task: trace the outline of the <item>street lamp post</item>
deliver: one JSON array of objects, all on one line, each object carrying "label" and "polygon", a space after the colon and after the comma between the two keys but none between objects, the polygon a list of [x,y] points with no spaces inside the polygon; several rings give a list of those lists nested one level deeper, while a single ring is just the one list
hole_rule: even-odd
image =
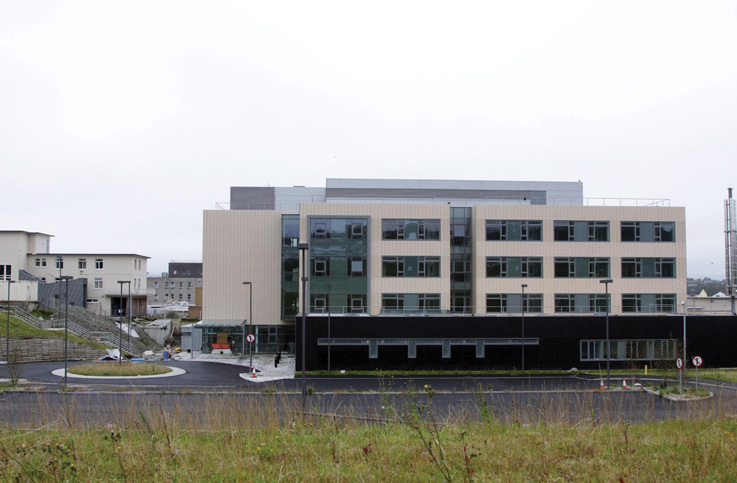
[{"label": "street lamp post", "polygon": [[122,309],[123,299],[123,284],[130,284],[130,281],[120,281],[120,280],[116,282],[120,284],[120,295],[119,318],[119,365],[122,364],[122,329],[123,321],[122,317],[123,313]]},{"label": "street lamp post", "polygon": [[306,322],[306,301],[307,297],[306,288],[306,284],[308,280],[306,273],[307,268],[306,263],[306,253],[309,248],[309,243],[298,243],[298,248],[301,252],[302,256],[302,275],[301,279],[302,283],[302,319],[301,342],[302,389],[302,408],[304,412],[306,404],[305,352]]},{"label": "street lamp post", "polygon": [[525,299],[525,289],[527,286],[527,284],[521,284],[522,296],[522,308],[521,306],[522,317],[521,321],[522,325],[522,372],[525,373],[525,312],[526,308]]},{"label": "street lamp post", "polygon": [[327,360],[328,368],[328,374],[331,370],[331,340],[330,342],[331,334],[331,290],[332,284],[328,284],[328,299],[327,303],[328,315],[328,362]]},{"label": "street lamp post", "polygon": [[605,284],[606,301],[605,299],[606,309],[605,313],[606,315],[606,331],[607,353],[607,389],[611,388],[610,387],[610,349],[609,326],[609,298],[608,285],[614,281],[611,279],[604,279],[599,282]]},{"label": "street lamp post", "polygon": [[128,347],[130,351],[131,343],[131,337],[132,315],[132,306],[131,289],[131,285],[129,282],[128,287],[129,287],[128,294]]},{"label": "street lamp post", "polygon": [[65,322],[64,327],[65,327],[64,364],[64,388],[66,391],[67,385],[67,378],[68,356],[68,281],[74,278],[71,276],[61,276],[55,280],[65,282]]},{"label": "street lamp post", "polygon": [[6,337],[6,362],[10,365],[9,343],[9,339],[10,313],[11,309],[10,304],[10,288],[12,283],[15,283],[15,281],[7,280],[8,288],[8,299],[7,314]]},{"label": "street lamp post", "polygon": [[687,346],[686,341],[687,343],[687,307],[685,299],[682,303],[683,307],[683,359],[684,371],[687,367],[687,362],[688,360],[686,356],[687,352],[686,350]]},{"label": "street lamp post", "polygon": [[[253,334],[253,329],[252,306],[252,284],[249,280],[248,282],[243,282],[243,284],[249,286],[249,317],[248,321],[249,325],[249,334]],[[249,343],[249,353],[250,359],[249,366],[253,374],[252,352],[253,354],[253,343]],[[243,347],[244,352],[245,347]]]}]

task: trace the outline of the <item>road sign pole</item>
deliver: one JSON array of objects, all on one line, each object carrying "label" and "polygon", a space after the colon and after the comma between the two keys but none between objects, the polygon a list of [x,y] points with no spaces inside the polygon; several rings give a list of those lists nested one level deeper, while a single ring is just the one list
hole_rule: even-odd
[{"label": "road sign pole", "polygon": [[679,369],[679,394],[683,395],[683,386],[682,369]]}]

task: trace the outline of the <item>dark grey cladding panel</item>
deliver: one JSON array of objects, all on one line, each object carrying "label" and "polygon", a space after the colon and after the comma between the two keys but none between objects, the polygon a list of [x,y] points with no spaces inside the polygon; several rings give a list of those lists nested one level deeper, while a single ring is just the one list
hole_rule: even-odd
[{"label": "dark grey cladding panel", "polygon": [[450,189],[446,190],[428,189],[406,189],[362,188],[326,188],[326,198],[393,198],[450,200],[454,199],[485,200],[512,200],[525,199],[530,200],[532,205],[546,205],[546,192],[533,190],[466,190]]},{"label": "dark grey cladding panel", "polygon": [[[44,306],[58,308],[63,305],[66,295],[67,288],[66,286],[67,282],[55,282],[53,283],[39,283],[38,288],[38,302]],[[75,279],[68,282],[68,294],[69,304],[81,307],[86,307],[86,287],[87,279]]]},{"label": "dark grey cladding panel", "polygon": [[230,196],[230,210],[271,210],[275,209],[275,189],[272,187],[231,187]]},{"label": "dark grey cladding panel", "polygon": [[202,278],[202,262],[169,262],[169,278]]}]

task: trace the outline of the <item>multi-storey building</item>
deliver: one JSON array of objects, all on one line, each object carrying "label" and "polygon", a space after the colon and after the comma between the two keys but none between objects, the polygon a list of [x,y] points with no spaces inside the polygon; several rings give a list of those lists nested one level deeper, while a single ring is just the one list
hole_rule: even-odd
[{"label": "multi-storey building", "polygon": [[[75,280],[82,279],[85,293],[81,299],[87,309],[100,315],[113,316],[128,312],[129,290],[132,314],[146,314],[146,268],[148,257],[136,254],[80,253],[54,253],[50,251],[50,240],[53,235],[35,232],[17,231],[0,231],[0,263],[3,267],[2,280],[20,280],[22,272],[44,284],[53,284],[59,276],[70,276]],[[119,281],[131,282],[121,285]]]},{"label": "multi-storey building", "polygon": [[[213,338],[218,331],[228,333],[235,341],[251,311],[259,350],[292,347],[295,316],[301,312],[301,275],[306,271],[306,313],[374,317],[426,315],[467,316],[532,315],[667,314],[676,312],[686,294],[685,209],[669,206],[668,200],[600,200],[597,207],[584,198],[581,182],[534,182],[328,179],[326,188],[273,188],[231,187],[230,210],[204,211],[203,325]],[[249,287],[252,291],[253,307],[249,306]]]},{"label": "multi-storey building", "polygon": [[147,305],[153,305],[185,302],[190,305],[196,304],[196,287],[202,287],[202,262],[173,262],[169,262],[169,270],[160,277],[149,277],[148,280],[149,295]]}]

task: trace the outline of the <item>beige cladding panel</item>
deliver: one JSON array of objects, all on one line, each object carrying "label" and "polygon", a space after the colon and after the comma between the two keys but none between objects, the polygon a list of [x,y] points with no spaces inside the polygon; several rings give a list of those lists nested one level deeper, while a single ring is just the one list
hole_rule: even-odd
[{"label": "beige cladding panel", "polygon": [[[381,308],[381,293],[441,293],[441,307],[447,308],[450,304],[450,213],[449,206],[445,204],[364,204],[339,203],[313,204],[301,204],[300,229],[300,240],[309,240],[309,232],[308,217],[313,216],[370,216],[369,292],[370,314],[378,314]],[[382,256],[441,256],[441,278],[385,278],[381,276]],[[440,219],[441,240],[437,241],[382,240],[382,219]]]},{"label": "beige cladding panel", "polygon": [[[685,209],[678,207],[568,207],[546,206],[475,206],[474,211],[474,298],[478,313],[484,313],[486,293],[521,293],[521,284],[527,284],[526,293],[543,293],[546,312],[552,312],[555,293],[598,293],[604,291],[604,286],[596,279],[563,279],[554,277],[554,257],[605,257],[610,259],[610,274],[614,282],[609,287],[612,298],[612,311],[617,313],[621,304],[621,293],[676,293],[679,301],[686,297],[686,268]],[[543,257],[543,279],[490,279],[485,277],[486,259],[490,256],[517,257]],[[543,241],[492,242],[485,239],[485,222],[489,219],[516,220],[541,220],[543,224]],[[621,279],[621,261],[622,257],[672,257],[676,259],[676,279]],[[554,242],[554,224],[555,220],[610,221],[610,242]],[[620,242],[621,221],[671,221],[676,223],[676,243]]]},{"label": "beige cladding panel", "polygon": [[247,281],[253,282],[253,323],[258,325],[267,324],[280,324],[281,274],[281,212],[263,210],[204,211],[203,234],[203,319],[207,321],[220,321],[224,323],[239,323],[248,318],[249,287],[242,282]]}]

